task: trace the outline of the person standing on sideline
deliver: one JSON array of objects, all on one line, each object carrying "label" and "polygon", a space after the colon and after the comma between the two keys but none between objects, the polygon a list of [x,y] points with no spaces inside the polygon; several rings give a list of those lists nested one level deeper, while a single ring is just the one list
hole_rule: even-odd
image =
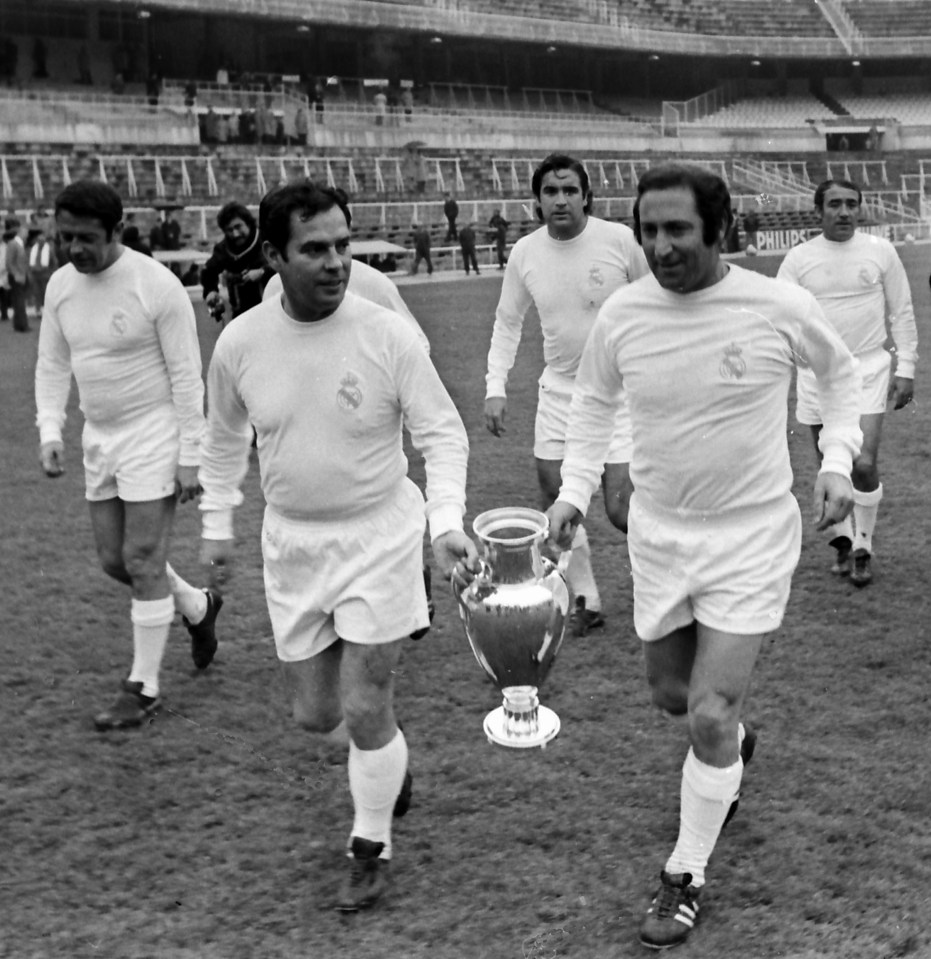
[{"label": "person standing on sideline", "polygon": [[[910,288],[904,267],[891,241],[857,231],[863,195],[856,184],[843,180],[825,180],[815,190],[814,205],[822,224],[822,234],[789,250],[776,277],[800,285],[814,294],[828,319],[858,360],[862,382],[858,391],[863,445],[853,465],[854,513],[826,531],[829,544],[837,551],[831,571],[838,575],[849,575],[855,586],[864,587],[872,581],[872,540],[883,490],[877,463],[884,415],[890,397],[895,410],[903,409],[913,398],[918,339]],[[814,376],[803,368],[798,376],[796,416],[799,422],[810,427],[819,461],[821,456],[819,441],[823,421]],[[885,348],[888,323],[895,346],[896,366],[891,375],[891,355]]]},{"label": "person standing on sideline", "polygon": [[43,228],[37,228],[32,244],[28,247],[28,268],[31,292],[36,311],[37,318],[41,319],[47,286],[51,276],[58,266],[57,257],[54,245],[47,237]]},{"label": "person standing on sideline", "polygon": [[160,707],[159,671],[175,612],[180,611],[190,635],[192,659],[199,670],[208,667],[217,649],[215,622],[223,601],[215,590],[191,587],[166,563],[176,504],[194,499],[198,492],[199,446],[204,423],[201,365],[193,308],[179,280],[162,264],[121,245],[122,204],[116,191],[99,181],[81,180],[66,187],[56,199],[55,214],[59,235],[70,251],[70,263],[55,272],[48,284],[45,316],[40,328],[35,387],[42,470],[51,478],[63,473],[62,431],[72,374],[76,381],[85,422],[82,439],[87,499],[98,556],[105,574],[132,588],[131,614],[134,652],[131,671],[113,705],[96,716],[95,725],[101,731],[142,725]]},{"label": "person standing on sideline", "polygon": [[420,262],[425,261],[428,275],[432,275],[433,271],[433,266],[431,256],[431,239],[429,230],[422,224],[418,224],[415,229],[413,234],[414,246],[414,259],[409,274],[414,275],[418,273]]},{"label": "person standing on sideline", "polygon": [[9,318],[8,313],[10,306],[10,286],[9,275],[7,269],[7,243],[0,234],[0,322],[6,322]]},{"label": "person standing on sideline", "polygon": [[10,292],[10,301],[13,319],[13,329],[18,332],[30,332],[26,308],[29,280],[27,252],[21,234],[21,223],[16,217],[6,219],[3,237],[6,247],[6,263]]},{"label": "person standing on sideline", "polygon": [[458,240],[458,233],[456,224],[459,211],[459,207],[457,202],[448,191],[444,194],[445,200],[443,210],[448,225],[445,240],[455,242]]},{"label": "person standing on sideline", "polygon": [[[534,449],[542,507],[549,508],[558,493],[571,394],[583,348],[598,311],[611,292],[649,273],[645,258],[630,228],[591,216],[593,197],[587,172],[581,162],[562,154],[550,154],[535,171],[531,180],[537,215],[544,227],[516,241],[507,262],[488,357],[484,411],[486,427],[496,437],[505,433],[507,380],[518,351],[524,318],[534,304],[542,324],[545,367],[539,382]],[[570,626],[578,637],[604,625],[600,593],[592,570],[590,546],[584,526],[578,528],[568,569],[569,584],[577,600]],[[627,502],[630,494],[628,465],[631,453],[630,424],[623,404],[618,409],[615,435],[606,458],[603,477],[605,507],[612,524],[626,532]]]},{"label": "person standing on sideline", "polygon": [[459,237],[460,246],[466,275],[469,275],[470,269],[470,264],[474,271],[475,275],[479,275],[479,270],[476,252],[476,236],[473,222],[470,221],[460,230]]},{"label": "person standing on sideline", "polygon": [[820,530],[843,518],[853,506],[850,469],[861,439],[856,404],[857,371],[853,357],[809,293],[722,261],[720,250],[732,217],[728,188],[721,178],[701,168],[675,164],[653,168],[640,179],[633,220],[653,276],[616,291],[602,308],[584,350],[570,410],[560,492],[549,512],[552,539],[567,548],[594,492],[610,441],[621,391],[626,389],[633,432],[628,544],[634,581],[634,625],[642,643],[654,705],[687,720],[690,746],[682,771],[679,838],[661,873],[660,887],[640,927],[640,942],[657,950],[684,942],[696,922],[707,865],[721,831],[736,810],[744,770],[752,755],[757,735],[739,720],[763,637],[781,624],[801,546],[801,512],[791,492],[792,474],[786,435],[787,397],[797,366],[813,370],[824,409],[823,464],[814,486],[813,519]]},{"label": "person standing on sideline", "polygon": [[489,222],[489,225],[494,234],[496,252],[499,269],[504,270],[506,263],[507,232],[509,225],[509,221],[505,220],[500,210],[496,210]]},{"label": "person standing on sideline", "polygon": [[[259,217],[265,255],[282,280],[283,294],[240,316],[218,338],[208,374],[208,423],[202,458],[203,559],[220,587],[229,579],[233,557],[233,508],[242,501],[239,485],[246,469],[251,424],[255,424],[266,508],[262,539],[267,600],[278,657],[282,662],[295,720],[310,731],[349,742],[348,777],[355,815],[349,838],[350,871],[336,898],[336,909],[349,913],[373,905],[388,887],[392,815],[405,812],[410,792],[406,741],[394,716],[393,681],[404,637],[429,624],[422,574],[422,537],[428,521],[436,561],[447,578],[457,561],[476,571],[479,563],[476,547],[463,531],[468,441],[460,416],[408,321],[346,291],[351,265],[350,216],[343,192],[298,182],[271,191],[261,200]],[[402,423],[426,460],[426,501],[408,477],[402,439]]]}]

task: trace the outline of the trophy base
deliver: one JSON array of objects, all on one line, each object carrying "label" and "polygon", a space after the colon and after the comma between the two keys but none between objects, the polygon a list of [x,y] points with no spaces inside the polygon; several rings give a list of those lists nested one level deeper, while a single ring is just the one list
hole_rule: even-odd
[{"label": "trophy base", "polygon": [[561,724],[558,715],[552,710],[542,705],[538,707],[537,724],[537,731],[531,734],[515,734],[509,730],[508,720],[503,705],[492,711],[484,719],[484,730],[489,742],[512,748],[530,748],[543,747],[559,733]]}]

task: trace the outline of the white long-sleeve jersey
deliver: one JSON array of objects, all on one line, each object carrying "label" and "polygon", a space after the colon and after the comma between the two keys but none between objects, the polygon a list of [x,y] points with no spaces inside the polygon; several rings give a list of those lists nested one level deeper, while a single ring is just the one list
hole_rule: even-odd
[{"label": "white long-sleeve jersey", "polygon": [[125,247],[116,261],[101,273],[82,275],[70,263],[55,272],[49,281],[40,331],[35,381],[37,420],[41,443],[61,440],[72,373],[77,384],[81,409],[88,423],[114,428],[160,406],[174,406],[181,438],[179,465],[198,466],[199,446],[204,426],[204,389],[195,315],[189,296],[176,276],[160,262]]},{"label": "white long-sleeve jersey", "polygon": [[507,378],[517,356],[525,316],[531,305],[535,305],[541,321],[544,355],[547,370],[569,384],[576,374],[584,346],[601,306],[616,289],[649,273],[645,257],[631,230],[627,226],[590,216],[582,233],[570,240],[556,240],[542,227],[517,241],[507,261],[488,357],[485,397],[506,397]]},{"label": "white long-sleeve jersey", "polygon": [[812,294],[732,265],[724,278],[713,286],[685,295],[664,290],[653,276],[616,292],[602,308],[583,356],[573,395],[559,498],[585,511],[599,480],[612,428],[616,398],[622,387],[626,389],[633,429],[634,451],[630,473],[636,492],[665,510],[695,516],[759,507],[778,500],[791,490],[792,475],[786,436],[787,400],[794,366],[808,367],[815,373],[825,421],[820,440],[824,470],[848,475],[861,442],[858,407],[858,376],[853,356],[825,318]]},{"label": "white long-sleeve jersey", "polygon": [[917,356],[918,337],[910,288],[904,267],[892,243],[882,237],[856,232],[848,241],[838,242],[818,236],[791,249],[784,258],[776,277],[794,283],[808,290],[816,297],[826,316],[855,356],[882,348],[887,336],[887,319],[896,350],[898,376],[914,378]]},{"label": "white long-sleeve jersey", "polygon": [[[462,529],[468,453],[468,439],[459,414],[410,324],[400,316],[348,292],[337,311],[317,322],[298,322],[287,315],[276,297],[238,316],[219,336],[208,374],[208,419],[200,474],[202,511],[226,513],[241,502],[240,484],[247,468],[250,423],[256,431],[263,490],[267,504],[282,516],[305,521],[331,521],[364,514],[387,500],[407,474],[408,464],[402,448],[402,424],[425,459],[427,515],[432,539],[452,529]],[[221,538],[231,535],[231,519],[205,517],[205,537]]]},{"label": "white long-sleeve jersey", "polygon": [[[397,313],[409,321],[426,351],[430,352],[429,340],[395,285],[389,277],[360,260],[353,260],[350,269],[347,292],[353,293]],[[277,272],[268,282],[263,293],[263,300],[280,297],[284,288]]]}]

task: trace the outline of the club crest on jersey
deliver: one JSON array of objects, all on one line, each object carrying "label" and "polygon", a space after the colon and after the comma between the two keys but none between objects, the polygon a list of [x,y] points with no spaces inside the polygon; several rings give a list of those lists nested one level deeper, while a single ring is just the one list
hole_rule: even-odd
[{"label": "club crest on jersey", "polygon": [[350,371],[344,374],[340,382],[340,387],[337,393],[337,402],[342,409],[350,411],[354,411],[359,408],[363,400],[363,394],[359,384],[358,377]]},{"label": "club crest on jersey", "polygon": [[605,280],[600,267],[597,263],[591,265],[588,275],[589,282],[591,286],[600,287],[604,286]]},{"label": "club crest on jersey", "polygon": [[724,379],[741,379],[746,372],[747,366],[745,361],[742,356],[742,350],[736,343],[732,343],[724,349],[724,357],[719,367],[720,376]]},{"label": "club crest on jersey", "polygon": [[122,312],[118,312],[111,318],[110,328],[112,333],[117,336],[123,336],[127,332],[128,322],[126,315]]}]

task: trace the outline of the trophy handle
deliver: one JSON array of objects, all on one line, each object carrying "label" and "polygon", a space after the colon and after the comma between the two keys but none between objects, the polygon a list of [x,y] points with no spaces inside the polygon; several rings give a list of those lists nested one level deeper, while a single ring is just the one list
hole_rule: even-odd
[{"label": "trophy handle", "polygon": [[544,570],[547,575],[555,569],[566,581],[569,563],[571,559],[572,549],[561,551],[557,561],[554,563],[549,557],[541,556],[541,560],[543,565]]},{"label": "trophy handle", "polygon": [[[479,559],[480,569],[472,582],[476,583],[480,586],[491,586],[493,572],[491,566],[483,559]],[[472,584],[463,578],[454,567],[450,580],[452,589],[455,597],[459,600],[465,591]]]}]

